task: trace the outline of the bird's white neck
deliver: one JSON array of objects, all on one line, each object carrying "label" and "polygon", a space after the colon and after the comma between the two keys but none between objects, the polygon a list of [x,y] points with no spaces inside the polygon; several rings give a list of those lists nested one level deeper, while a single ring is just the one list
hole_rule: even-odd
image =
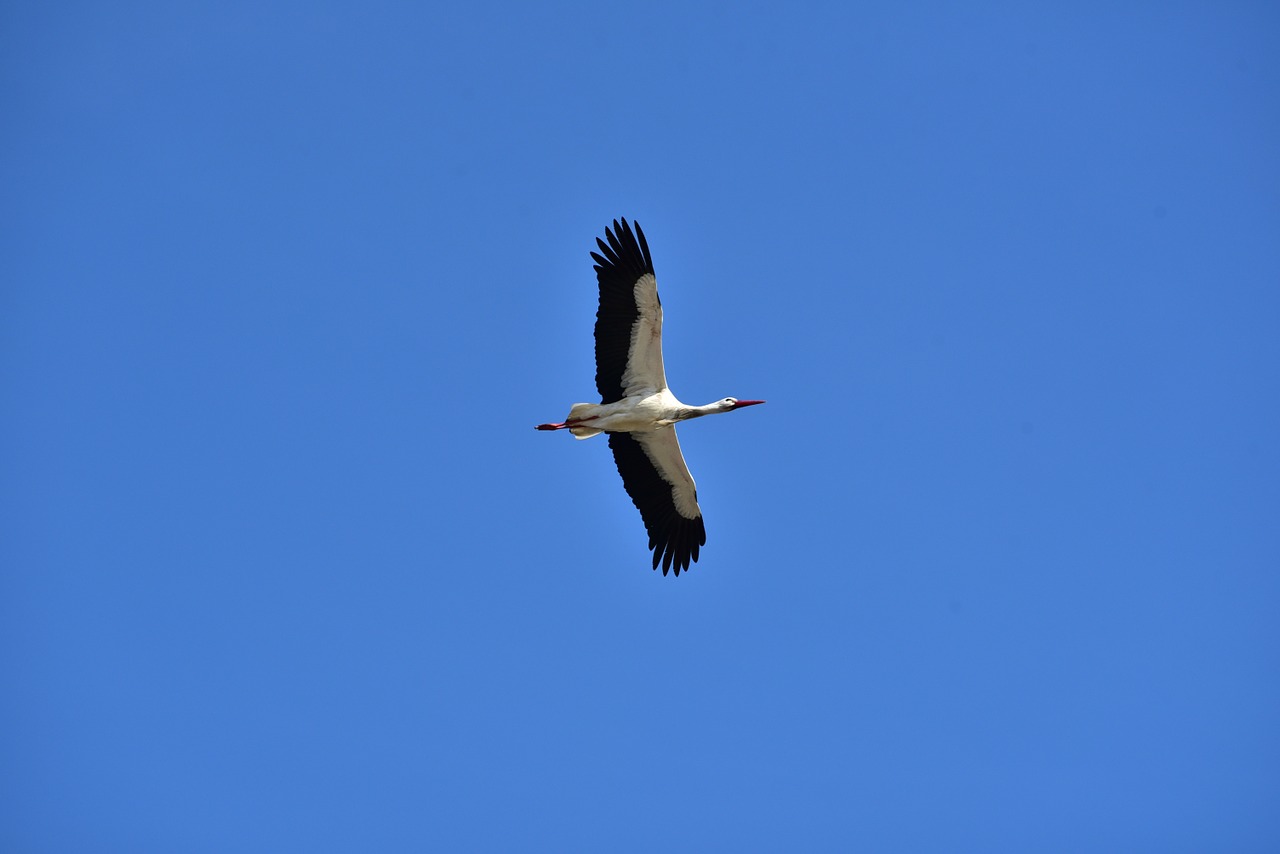
[{"label": "bird's white neck", "polygon": [[674,421],[680,421],[687,420],[711,414],[716,414],[725,411],[718,402],[699,406],[683,406],[676,411]]}]

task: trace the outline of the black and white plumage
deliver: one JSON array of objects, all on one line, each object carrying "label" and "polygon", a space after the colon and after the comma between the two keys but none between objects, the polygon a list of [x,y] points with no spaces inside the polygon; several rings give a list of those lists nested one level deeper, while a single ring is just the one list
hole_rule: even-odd
[{"label": "black and white plumage", "polygon": [[662,313],[649,246],[638,223],[632,228],[624,218],[605,230],[605,240],[596,238],[600,253],[592,252],[599,288],[599,305],[595,328],[596,382],[601,404],[575,403],[564,422],[537,425],[538,430],[568,429],[579,440],[606,432],[623,484],[646,524],[654,569],[661,563],[664,576],[672,567],[677,575],[698,560],[700,547],[706,543],[704,522],[698,503],[695,483],[683,459],[674,426],[677,422],[765,402],[728,398],[703,406],[688,406],[680,402],[667,387],[661,348]]}]

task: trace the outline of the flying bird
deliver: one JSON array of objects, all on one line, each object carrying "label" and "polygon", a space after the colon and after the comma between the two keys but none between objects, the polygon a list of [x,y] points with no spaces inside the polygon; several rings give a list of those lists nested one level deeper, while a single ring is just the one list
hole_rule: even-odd
[{"label": "flying bird", "polygon": [[695,483],[684,460],[674,428],[677,422],[765,403],[761,400],[740,400],[730,397],[702,406],[688,406],[677,399],[667,387],[662,354],[662,312],[650,250],[638,222],[632,228],[624,217],[605,229],[605,240],[596,238],[600,253],[592,252],[600,291],[595,331],[596,381],[601,403],[574,403],[565,422],[537,424],[535,430],[568,430],[577,440],[605,433],[627,493],[639,511],[647,529],[654,570],[661,563],[664,576],[673,567],[676,575],[698,560],[699,549],[706,541],[704,522],[698,503]]}]

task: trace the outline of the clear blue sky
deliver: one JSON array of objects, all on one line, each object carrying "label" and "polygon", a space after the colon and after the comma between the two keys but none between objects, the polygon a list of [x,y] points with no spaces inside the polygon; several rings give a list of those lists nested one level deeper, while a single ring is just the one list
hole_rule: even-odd
[{"label": "clear blue sky", "polygon": [[[6,3],[0,17],[0,216],[0,848],[8,852],[551,851],[1271,852],[1280,849],[1280,17],[1271,3],[846,4],[217,4]],[[592,241],[615,216],[639,219],[649,237],[666,310],[667,375],[681,399],[766,398],[768,405],[681,428],[709,530],[700,564],[678,579],[651,572],[643,529],[604,444],[530,429],[594,398]]]}]

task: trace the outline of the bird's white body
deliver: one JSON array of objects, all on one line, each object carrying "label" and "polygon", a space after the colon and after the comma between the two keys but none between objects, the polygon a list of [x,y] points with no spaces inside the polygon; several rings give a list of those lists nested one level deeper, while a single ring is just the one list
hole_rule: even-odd
[{"label": "bird's white body", "polygon": [[664,388],[658,391],[638,393],[613,403],[603,404],[579,403],[572,406],[567,421],[570,431],[576,438],[585,439],[603,432],[648,432],[670,427],[680,421],[735,408],[721,401],[703,406],[689,406],[679,401],[668,389]]},{"label": "bird's white body", "polygon": [[710,414],[725,412],[764,402],[727,398],[702,406],[688,406],[677,399],[667,387],[662,355],[662,310],[648,246],[637,222],[634,234],[625,219],[605,231],[609,242],[597,241],[603,255],[592,254],[601,292],[595,333],[597,370],[596,381],[602,403],[574,403],[565,422],[537,425],[538,430],[568,429],[577,440],[606,433],[625,487],[642,516],[649,534],[655,570],[661,561],[664,575],[673,564],[677,575],[697,560],[699,547],[705,543],[705,531],[694,482],[681,453],[674,426],[677,422]]}]

